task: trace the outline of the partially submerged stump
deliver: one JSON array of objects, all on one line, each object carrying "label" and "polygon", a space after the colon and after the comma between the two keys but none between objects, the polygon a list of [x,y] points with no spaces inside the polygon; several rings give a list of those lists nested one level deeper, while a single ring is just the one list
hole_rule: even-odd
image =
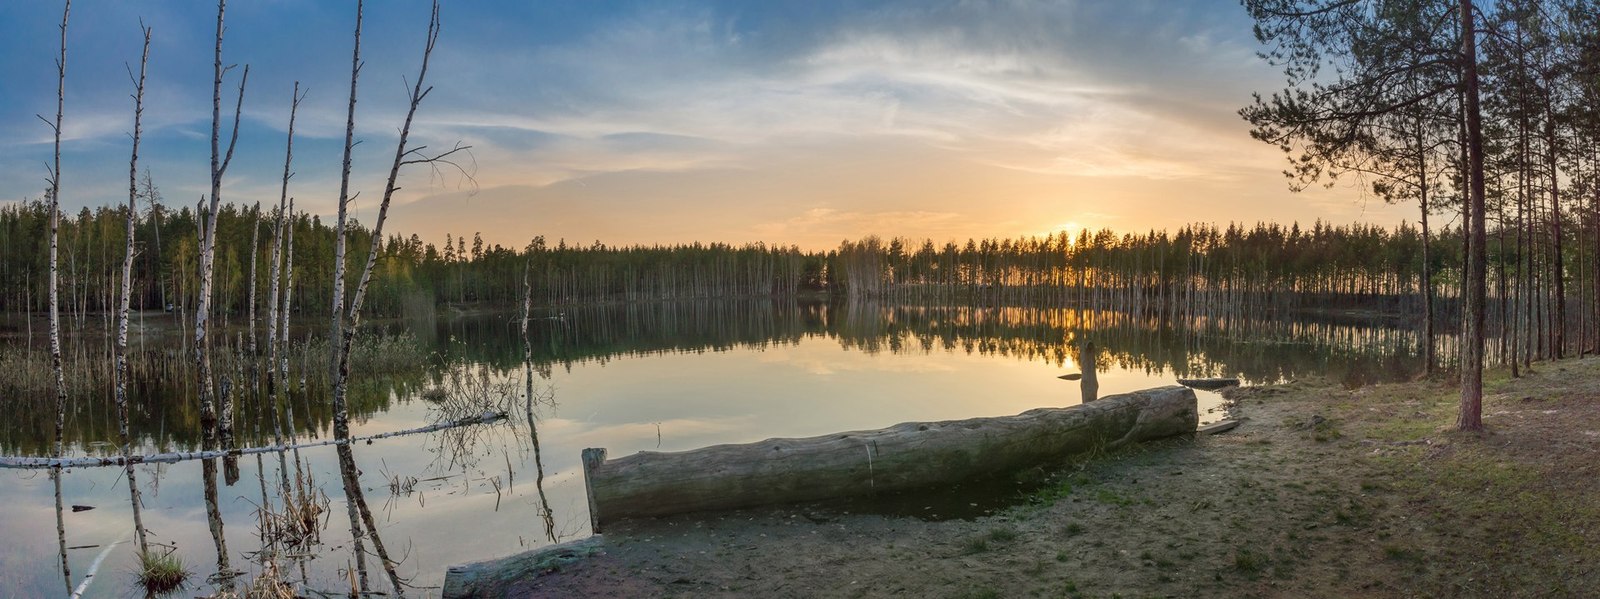
[{"label": "partially submerged stump", "polygon": [[629,517],[644,517],[856,496],[944,484],[1004,473],[1058,460],[1085,451],[1194,432],[1198,424],[1197,398],[1189,387],[1171,386],[1106,397],[1083,406],[1035,409],[1013,416],[924,423],[910,422],[879,430],[850,432],[798,439],[771,439],[755,443],[713,446],[684,452],[643,452],[607,461],[605,449],[584,449],[583,458],[593,529],[598,533],[606,523]]}]

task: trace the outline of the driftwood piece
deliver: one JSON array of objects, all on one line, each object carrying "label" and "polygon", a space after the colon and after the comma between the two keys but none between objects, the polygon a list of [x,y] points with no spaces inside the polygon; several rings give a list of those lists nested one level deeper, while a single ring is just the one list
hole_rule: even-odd
[{"label": "driftwood piece", "polygon": [[1224,420],[1213,423],[1200,428],[1196,432],[1197,435],[1207,435],[1220,434],[1231,430],[1239,426],[1240,420]]},{"label": "driftwood piece", "polygon": [[604,539],[600,534],[584,539],[555,545],[500,559],[448,567],[440,596],[446,599],[454,599],[474,597],[503,597],[508,595],[513,584],[519,581],[540,576],[604,551]]},{"label": "driftwood piece", "polygon": [[1199,420],[1195,392],[1183,386],[1172,386],[1110,396],[1078,407],[1033,409],[1013,416],[924,423],[910,422],[879,430],[849,432],[799,439],[771,439],[751,444],[721,445],[676,453],[643,452],[607,461],[603,450],[585,450],[584,464],[592,521],[597,533],[606,523],[629,517],[643,517],[845,497],[939,485],[988,476],[1059,460],[1082,451],[1195,432]]}]

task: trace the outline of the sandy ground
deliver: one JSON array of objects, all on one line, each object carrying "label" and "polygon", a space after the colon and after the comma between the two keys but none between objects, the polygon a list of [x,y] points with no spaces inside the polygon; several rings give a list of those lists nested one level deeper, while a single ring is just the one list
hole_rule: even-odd
[{"label": "sandy ground", "polygon": [[1504,372],[1490,372],[1485,409],[1486,433],[1455,433],[1456,387],[1447,379],[1348,390],[1319,380],[1233,390],[1229,395],[1241,427],[1224,434],[1154,443],[1063,466],[1022,504],[973,520],[925,521],[917,518],[853,514],[807,506],[625,522],[606,532],[603,552],[542,575],[520,579],[505,590],[510,597],[1582,597],[1600,592],[1600,407],[1600,358],[1536,364],[1535,374],[1511,381]]}]

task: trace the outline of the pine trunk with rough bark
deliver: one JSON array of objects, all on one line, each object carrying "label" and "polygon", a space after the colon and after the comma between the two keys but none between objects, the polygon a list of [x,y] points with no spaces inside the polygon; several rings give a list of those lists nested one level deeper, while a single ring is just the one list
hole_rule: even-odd
[{"label": "pine trunk with rough bark", "polygon": [[1475,36],[1476,32],[1472,0],[1460,0],[1460,11],[1462,42],[1461,56],[1465,114],[1467,166],[1469,183],[1466,267],[1464,307],[1464,325],[1461,337],[1460,411],[1457,422],[1457,429],[1470,431],[1482,429],[1482,388],[1484,345],[1486,251],[1484,157]]}]

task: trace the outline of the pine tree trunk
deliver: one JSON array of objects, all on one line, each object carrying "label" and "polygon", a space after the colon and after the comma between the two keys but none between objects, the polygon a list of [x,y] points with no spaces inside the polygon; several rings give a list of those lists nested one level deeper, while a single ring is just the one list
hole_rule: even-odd
[{"label": "pine tree trunk", "polygon": [[1485,193],[1483,143],[1473,8],[1473,0],[1461,0],[1462,67],[1468,164],[1469,193],[1467,231],[1469,250],[1466,257],[1465,302],[1465,325],[1462,331],[1460,405],[1457,427],[1461,430],[1481,430],[1483,358],[1484,339],[1486,242],[1485,227]]}]

